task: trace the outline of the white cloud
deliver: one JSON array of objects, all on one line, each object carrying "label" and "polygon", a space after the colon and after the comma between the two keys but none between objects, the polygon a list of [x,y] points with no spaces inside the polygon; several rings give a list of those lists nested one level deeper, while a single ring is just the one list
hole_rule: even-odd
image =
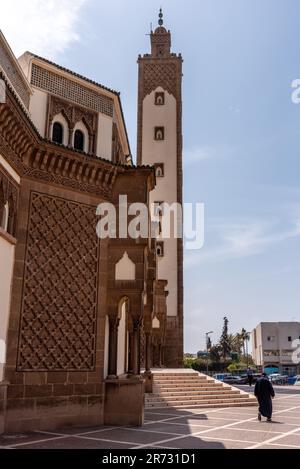
[{"label": "white cloud", "polygon": [[70,44],[79,40],[80,36],[80,16],[82,9],[90,0],[32,0],[28,1],[20,0],[10,0],[6,2],[1,2],[0,12],[1,22],[1,29],[17,57],[27,50],[54,60],[56,56],[64,51]]},{"label": "white cloud", "polygon": [[187,164],[191,164],[195,163],[199,161],[206,160],[214,157],[216,153],[214,148],[209,146],[202,146],[204,147],[195,148],[188,150],[184,152],[184,159],[186,163]]},{"label": "white cloud", "polygon": [[209,230],[212,238],[217,239],[217,244],[213,247],[204,248],[196,254],[187,252],[185,263],[185,268],[192,268],[197,265],[201,265],[208,262],[218,262],[231,259],[247,257],[259,254],[263,252],[271,246],[300,236],[300,220],[295,220],[288,229],[281,229],[272,221],[267,222],[259,220],[244,220],[231,223],[218,222],[209,225]]},{"label": "white cloud", "polygon": [[235,149],[224,144],[218,145],[205,145],[184,150],[184,164],[189,165],[195,164],[202,161],[218,158],[218,159],[228,157],[234,153]]}]

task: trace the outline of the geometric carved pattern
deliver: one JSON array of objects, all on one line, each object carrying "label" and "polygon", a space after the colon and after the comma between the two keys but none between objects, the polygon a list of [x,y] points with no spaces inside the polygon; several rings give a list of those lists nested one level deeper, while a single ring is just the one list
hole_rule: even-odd
[{"label": "geometric carved pattern", "polygon": [[163,87],[166,90],[176,98],[176,86],[177,82],[176,78],[177,76],[176,65],[173,63],[164,63],[160,64],[154,63],[148,63],[144,65],[144,76],[143,80],[144,86],[144,94],[142,97],[142,99],[149,94],[159,86]]},{"label": "geometric carved pattern", "polygon": [[98,270],[99,244],[95,229],[96,225],[95,208],[60,198],[34,192],[31,196],[30,207],[30,215],[25,263],[25,272],[17,370],[23,371],[94,370],[95,363]]},{"label": "geometric carved pattern", "polygon": [[81,106],[86,107],[95,111],[103,113],[113,118],[113,100],[95,91],[81,85],[62,76],[33,64],[32,67],[31,84],[67,100],[73,101]]},{"label": "geometric carved pattern", "polygon": [[53,96],[50,96],[49,111],[49,120],[52,121],[54,116],[62,112],[65,116],[68,122],[69,126],[73,128],[77,122],[83,120],[87,127],[90,134],[96,131],[97,125],[97,113],[87,110],[87,109],[76,106],[69,102]]}]

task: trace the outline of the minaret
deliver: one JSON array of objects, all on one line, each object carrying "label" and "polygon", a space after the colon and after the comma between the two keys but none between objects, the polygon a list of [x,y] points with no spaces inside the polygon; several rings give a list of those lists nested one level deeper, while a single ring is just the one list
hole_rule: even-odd
[{"label": "minaret", "polygon": [[[163,14],[160,8],[158,26],[150,35],[151,41],[151,54],[146,54],[138,58],[139,71],[138,96],[137,164],[155,165],[156,170],[156,187],[151,194],[151,202],[182,203],[182,97],[181,93],[182,81],[182,56],[171,52],[171,33],[163,26]],[[183,352],[183,244],[181,239],[158,239],[158,279],[168,280],[167,315],[167,325],[164,364],[169,367],[177,367],[182,366]]]}]

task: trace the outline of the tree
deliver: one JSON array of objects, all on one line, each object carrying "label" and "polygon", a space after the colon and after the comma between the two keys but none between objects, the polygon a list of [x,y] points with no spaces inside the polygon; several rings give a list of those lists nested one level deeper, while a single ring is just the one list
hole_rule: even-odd
[{"label": "tree", "polygon": [[241,331],[240,334],[242,341],[243,355],[246,356],[245,342],[250,340],[250,338],[249,334],[244,327]]},{"label": "tree", "polygon": [[231,350],[230,341],[229,343],[228,324],[229,322],[227,317],[224,317],[223,319],[224,321],[222,333],[219,344],[221,349],[221,352],[223,359],[227,359],[226,358],[229,354]]},{"label": "tree", "polygon": [[209,353],[209,357],[212,362],[219,362],[220,360],[220,347],[218,345],[214,345],[210,348]]}]

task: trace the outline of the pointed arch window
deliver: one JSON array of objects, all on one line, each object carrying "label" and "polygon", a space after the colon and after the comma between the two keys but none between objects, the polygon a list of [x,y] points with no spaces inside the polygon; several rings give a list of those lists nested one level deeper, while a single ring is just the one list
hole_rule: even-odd
[{"label": "pointed arch window", "polygon": [[1,221],[1,227],[4,231],[8,231],[9,210],[9,205],[7,201],[3,206],[1,212],[1,218],[0,223]]},{"label": "pointed arch window", "polygon": [[155,127],[154,135],[154,139],[157,141],[163,141],[165,138],[165,131],[164,127]]},{"label": "pointed arch window", "polygon": [[155,169],[156,177],[164,177],[164,164],[162,163],[157,163],[154,165]]},{"label": "pointed arch window", "polygon": [[155,104],[158,105],[164,105],[165,103],[165,93],[163,92],[156,92],[155,95]]},{"label": "pointed arch window", "polygon": [[58,122],[54,122],[53,126],[52,135],[52,140],[57,143],[60,144],[64,143],[63,142],[63,128],[62,124]]},{"label": "pointed arch window", "polygon": [[8,211],[7,228],[7,232],[13,236],[15,236],[15,208],[13,199],[11,197],[8,202]]},{"label": "pointed arch window", "polygon": [[82,131],[78,129],[75,131],[74,140],[74,148],[77,150],[83,151],[84,149],[84,135]]}]

